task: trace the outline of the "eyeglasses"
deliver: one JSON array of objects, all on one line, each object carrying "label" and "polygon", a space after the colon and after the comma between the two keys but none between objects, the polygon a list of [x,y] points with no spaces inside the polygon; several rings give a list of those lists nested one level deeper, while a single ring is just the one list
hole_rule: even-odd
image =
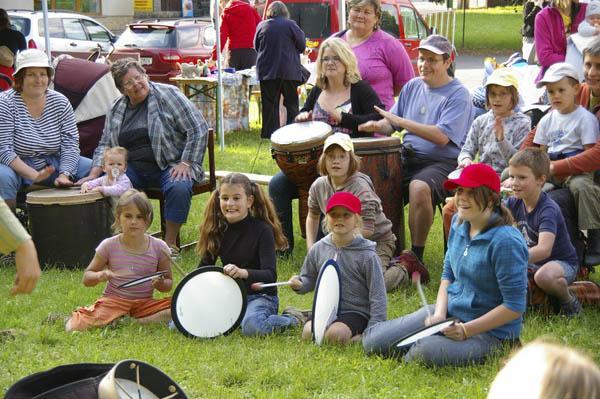
[{"label": "eyeglasses", "polygon": [[126,88],[131,88],[134,84],[139,83],[145,80],[148,77],[144,74],[141,74],[134,77],[123,83],[123,87]]},{"label": "eyeglasses", "polygon": [[321,60],[322,63],[332,62],[337,63],[337,62],[341,62],[341,58],[338,56],[323,56]]}]

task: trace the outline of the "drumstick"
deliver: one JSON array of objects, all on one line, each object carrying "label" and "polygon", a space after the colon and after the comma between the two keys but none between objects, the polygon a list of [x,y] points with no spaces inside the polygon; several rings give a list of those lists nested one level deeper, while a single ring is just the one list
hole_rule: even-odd
[{"label": "drumstick", "polygon": [[186,274],[183,270],[172,258],[170,253],[165,250],[162,252],[166,255],[170,262],[172,266],[174,266],[177,271],[183,276],[187,275]]},{"label": "drumstick", "polygon": [[412,273],[412,281],[416,286],[421,299],[422,303],[426,310],[429,317],[431,317],[432,316],[423,290],[421,284],[421,276],[419,272],[416,271]]},{"label": "drumstick", "polygon": [[291,285],[291,281],[285,281],[281,282],[267,283],[258,282],[251,284],[251,288],[254,290],[260,290],[264,288],[280,286],[287,286]]},{"label": "drumstick", "polygon": [[138,395],[139,399],[142,399],[142,397],[140,389],[140,382],[139,369],[139,365],[136,365],[136,380]]}]

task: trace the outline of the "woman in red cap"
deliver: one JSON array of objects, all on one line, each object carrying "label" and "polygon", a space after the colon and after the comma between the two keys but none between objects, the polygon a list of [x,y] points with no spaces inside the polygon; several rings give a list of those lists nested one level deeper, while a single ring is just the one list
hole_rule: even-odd
[{"label": "woman in red cap", "polygon": [[[464,168],[458,177],[447,179],[443,186],[448,190],[454,190],[458,212],[452,223],[440,286],[435,305],[429,305],[409,315],[378,324],[364,333],[363,346],[368,353],[391,354],[400,354],[405,361],[419,360],[429,365],[440,366],[452,365],[458,366],[482,362],[492,353],[507,344],[518,343],[522,325],[522,314],[525,310],[526,302],[528,252],[525,243],[520,234],[512,225],[513,219],[507,208],[502,205],[500,198],[500,181],[494,169],[485,164],[475,163]],[[394,343],[422,327],[443,321],[450,317],[458,319],[455,323],[441,330],[441,335],[432,335],[417,340],[399,353]]]},{"label": "woman in red cap", "polygon": [[[304,294],[314,289],[320,268],[326,260],[335,259],[340,269],[341,295],[338,316],[326,330],[324,338],[327,342],[343,344],[359,340],[366,328],[386,319],[387,297],[379,258],[375,250],[376,244],[360,236],[362,221],[360,215],[362,202],[350,192],[337,192],[330,197],[326,209],[325,227],[330,233],[311,247],[302,267],[300,276],[291,276],[290,285],[297,293]],[[307,321],[302,334],[302,339],[310,339],[312,321]]]}]

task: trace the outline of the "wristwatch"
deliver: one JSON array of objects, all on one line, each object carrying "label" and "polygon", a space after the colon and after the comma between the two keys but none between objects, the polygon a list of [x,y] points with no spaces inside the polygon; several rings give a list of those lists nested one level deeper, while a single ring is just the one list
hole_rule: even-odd
[{"label": "wristwatch", "polygon": [[63,171],[59,173],[65,176],[71,181],[75,180],[74,179],[74,177],[70,172],[66,171]]}]

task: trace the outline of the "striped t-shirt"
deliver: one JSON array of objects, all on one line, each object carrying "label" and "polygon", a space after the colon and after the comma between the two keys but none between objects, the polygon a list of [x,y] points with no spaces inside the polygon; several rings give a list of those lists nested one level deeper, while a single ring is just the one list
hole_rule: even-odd
[{"label": "striped t-shirt", "polygon": [[107,260],[108,268],[119,277],[109,280],[103,294],[105,296],[116,296],[128,299],[142,299],[151,298],[153,293],[153,288],[150,281],[128,288],[118,288],[118,286],[131,280],[145,276],[158,271],[158,263],[168,257],[170,253],[169,248],[165,242],[161,240],[148,235],[149,243],[145,251],[141,253],[133,252],[126,248],[120,241],[121,234],[108,238],[102,241],[96,249],[97,255]]},{"label": "striped t-shirt", "polygon": [[62,94],[52,90],[46,90],[46,103],[41,117],[37,119],[32,117],[20,93],[13,89],[0,95],[0,163],[8,166],[16,158],[30,158],[35,169],[39,170],[46,166],[45,156],[51,155],[60,157],[60,163],[59,172],[67,172],[76,175],[80,153],[79,148],[79,136],[72,107],[67,98]]}]

